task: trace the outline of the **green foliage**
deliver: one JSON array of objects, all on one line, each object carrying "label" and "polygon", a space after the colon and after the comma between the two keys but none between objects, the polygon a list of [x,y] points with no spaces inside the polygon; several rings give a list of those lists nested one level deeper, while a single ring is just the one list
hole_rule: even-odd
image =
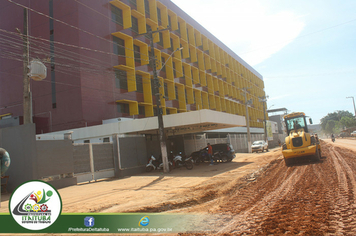
[{"label": "green foliage", "polygon": [[333,133],[337,133],[341,131],[344,127],[348,128],[351,127],[356,126],[356,121],[353,115],[353,114],[348,111],[337,111],[329,114],[321,119],[321,126],[324,131],[329,134]]}]

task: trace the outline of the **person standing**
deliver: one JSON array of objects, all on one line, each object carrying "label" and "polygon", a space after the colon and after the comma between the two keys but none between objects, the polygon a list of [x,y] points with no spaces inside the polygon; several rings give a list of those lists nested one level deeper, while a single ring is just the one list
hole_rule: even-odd
[{"label": "person standing", "polygon": [[208,145],[208,155],[210,159],[210,163],[211,161],[210,165],[211,165],[215,164],[213,162],[213,158],[212,157],[213,153],[212,146],[211,147],[210,143],[206,144]]}]

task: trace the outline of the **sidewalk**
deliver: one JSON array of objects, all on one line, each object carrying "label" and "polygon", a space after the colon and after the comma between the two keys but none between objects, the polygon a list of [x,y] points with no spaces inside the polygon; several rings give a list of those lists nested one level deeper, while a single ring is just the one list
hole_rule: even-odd
[{"label": "sidewalk", "polygon": [[[264,153],[251,154],[243,153],[238,153],[233,161],[229,163],[220,163],[211,167],[208,163],[203,163],[198,166],[195,165],[191,171],[184,168],[175,169],[168,173],[164,173],[160,171],[155,171],[134,176],[118,179],[107,179],[91,183],[86,183],[57,190],[62,197],[62,213],[79,213],[90,212],[117,213],[121,212],[134,211],[143,207],[147,207],[176,199],[181,196],[185,198],[193,186],[197,186],[207,181],[212,181],[224,179],[237,179],[242,177],[257,170],[280,156],[279,147]],[[4,193],[1,197],[1,205],[0,212],[8,212],[8,201],[11,195]]]}]

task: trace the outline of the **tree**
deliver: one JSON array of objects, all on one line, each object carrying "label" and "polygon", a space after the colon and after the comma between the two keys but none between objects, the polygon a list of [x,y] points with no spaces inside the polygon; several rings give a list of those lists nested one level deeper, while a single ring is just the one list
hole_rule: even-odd
[{"label": "tree", "polygon": [[[348,111],[337,111],[329,114],[321,119],[321,126],[323,130],[327,133],[331,133],[335,132],[335,128],[339,129],[344,127],[344,126],[348,128],[356,125],[353,114]],[[328,126],[328,124],[330,121],[334,121],[329,124]]]}]

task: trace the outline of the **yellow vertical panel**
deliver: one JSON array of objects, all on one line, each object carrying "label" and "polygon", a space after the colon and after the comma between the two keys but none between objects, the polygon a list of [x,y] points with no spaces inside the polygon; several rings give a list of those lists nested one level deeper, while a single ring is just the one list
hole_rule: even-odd
[{"label": "yellow vertical panel", "polygon": [[194,90],[195,102],[196,106],[196,110],[200,110],[203,109],[202,101],[202,97],[201,92],[200,90],[192,89]]},{"label": "yellow vertical panel", "polygon": [[185,85],[191,87],[193,86],[192,77],[192,73],[191,66],[189,64],[185,63],[183,63],[184,72],[185,80]]},{"label": "yellow vertical panel", "polygon": [[194,97],[193,88],[188,86],[184,87],[186,88],[187,100],[188,104],[194,104]]},{"label": "yellow vertical panel", "polygon": [[187,58],[189,58],[190,54],[189,56],[189,45],[187,41],[181,38],[181,40],[180,41],[183,48],[182,50],[182,54],[184,59]]},{"label": "yellow vertical panel", "polygon": [[146,105],[145,108],[145,117],[153,117],[154,116],[153,105],[150,106]]},{"label": "yellow vertical panel", "polygon": [[161,54],[164,59],[164,61],[162,61],[162,67],[165,63],[165,66],[166,78],[171,81],[174,81],[174,77],[173,62],[172,57],[170,57],[170,55],[161,52]]},{"label": "yellow vertical panel", "polygon": [[226,68],[223,64],[221,65],[222,71],[222,78],[226,78],[227,77]]},{"label": "yellow vertical panel", "polygon": [[210,56],[209,55],[204,53],[204,57],[205,61],[204,59],[205,67],[205,69],[208,70],[212,69],[211,68],[211,63]]},{"label": "yellow vertical panel", "polygon": [[192,71],[192,74],[193,84],[198,84],[200,83],[199,74],[199,69],[193,66],[191,67]]},{"label": "yellow vertical panel", "polygon": [[136,101],[131,101],[129,104],[130,115],[137,115],[139,114],[138,109],[138,102]]},{"label": "yellow vertical panel", "polygon": [[197,30],[195,28],[195,36],[196,42],[196,46],[198,46],[198,47],[202,45],[202,40],[201,33]]},{"label": "yellow vertical panel", "polygon": [[233,98],[231,97],[233,97],[232,89],[232,85],[227,83],[226,82],[228,89],[228,93],[229,97]]},{"label": "yellow vertical panel", "polygon": [[201,86],[207,86],[206,75],[206,73],[204,71],[200,70],[199,71],[200,82]]},{"label": "yellow vertical panel", "polygon": [[226,110],[226,106],[225,99],[224,98],[220,98],[221,107],[221,111],[225,112]]},{"label": "yellow vertical panel", "polygon": [[[171,32],[170,33],[170,37],[172,38],[173,44],[172,46],[171,44],[171,46],[173,50],[173,51],[179,48],[180,48],[180,40],[178,36]],[[179,51],[177,54],[177,51],[174,55],[174,56],[180,58],[181,60],[181,55]]]},{"label": "yellow vertical panel", "polygon": [[219,54],[220,51],[218,46],[216,45],[214,47],[215,55],[215,59],[219,64],[220,62],[220,52]]},{"label": "yellow vertical panel", "polygon": [[187,24],[188,34],[188,40],[190,45],[196,46],[194,31],[194,29],[191,25]]},{"label": "yellow vertical panel", "polygon": [[213,94],[214,93],[214,89],[213,78],[210,74],[206,74],[207,82],[208,92],[209,94]]},{"label": "yellow vertical panel", "polygon": [[230,114],[235,114],[235,109],[232,101],[228,101],[230,109],[230,113],[229,111]]},{"label": "yellow vertical panel", "polygon": [[225,97],[227,95],[228,97],[229,93],[228,85],[224,80],[223,84],[225,93]]},{"label": "yellow vertical panel", "polygon": [[168,14],[170,17],[171,24],[170,26],[172,31],[178,30],[178,18],[176,14],[177,13],[172,12],[174,11],[168,10]]},{"label": "yellow vertical panel", "polygon": [[176,96],[175,95],[175,90],[174,83],[173,81],[165,80],[166,85],[167,83],[168,96],[168,100],[175,100]]},{"label": "yellow vertical panel", "polygon": [[222,80],[217,81],[219,82],[219,93],[220,97],[224,97],[225,96],[224,81]]},{"label": "yellow vertical panel", "polygon": [[217,72],[217,68],[215,59],[212,58],[214,57],[209,58],[211,59],[211,72],[213,73]]},{"label": "yellow vertical panel", "polygon": [[215,58],[215,52],[214,43],[210,40],[208,40],[209,52],[210,57]]},{"label": "yellow vertical panel", "polygon": [[233,93],[233,97],[234,99],[238,99],[238,95],[237,97],[238,92],[237,88],[234,86],[232,87]]},{"label": "yellow vertical panel", "polygon": [[215,96],[214,94],[209,94],[209,108],[212,109],[216,109]]},{"label": "yellow vertical panel", "polygon": [[161,2],[157,1],[157,6],[160,10],[161,14],[161,24],[163,28],[167,28],[168,24],[168,12],[167,7],[163,4]]},{"label": "yellow vertical panel", "polygon": [[147,0],[149,1],[149,5],[150,19],[151,19],[155,22],[157,23],[158,22],[157,9],[157,5],[156,0]]},{"label": "yellow vertical panel", "polygon": [[180,17],[178,17],[178,20],[180,28],[180,32],[181,38],[185,40],[186,41],[188,41],[187,32],[186,24],[185,20],[184,20]]},{"label": "yellow vertical panel", "polygon": [[221,64],[217,61],[216,65],[217,67],[217,75],[222,75],[222,71]]},{"label": "yellow vertical panel", "polygon": [[170,33],[169,30],[166,30],[161,32],[162,33],[163,43],[163,48],[166,49],[171,47],[170,37]]},{"label": "yellow vertical panel", "polygon": [[190,52],[190,60],[193,64],[193,62],[197,62],[197,56],[196,47],[191,45],[189,46]]},{"label": "yellow vertical panel", "polygon": [[204,91],[201,92],[202,96],[203,109],[209,109],[209,104],[208,93]]},{"label": "yellow vertical panel", "polygon": [[175,71],[177,79],[179,77],[183,77],[182,62],[182,61],[176,58],[173,58],[173,60],[175,64]]},{"label": "yellow vertical panel", "polygon": [[197,49],[198,63],[199,69],[205,71],[204,58],[203,52],[201,50]]},{"label": "yellow vertical panel", "polygon": [[216,96],[215,97],[215,101],[216,111],[222,111],[221,108],[221,102],[220,97]]},{"label": "yellow vertical panel", "polygon": [[136,74],[138,74],[142,76],[143,91],[144,101],[145,103],[149,103],[152,104],[152,96],[151,79],[151,75],[149,73],[141,71],[136,71]]},{"label": "yellow vertical panel", "polygon": [[136,91],[137,90],[136,85],[136,76],[135,71],[134,69],[130,69],[126,71],[127,73],[127,80],[128,92]]},{"label": "yellow vertical panel", "polygon": [[219,91],[219,79],[217,77],[213,77],[214,89],[214,91]]},{"label": "yellow vertical panel", "polygon": [[226,63],[225,60],[225,51],[220,48],[220,60],[222,61],[220,61],[223,66],[224,64],[224,67]]},{"label": "yellow vertical panel", "polygon": [[231,108],[230,101],[225,99],[226,108],[226,112],[229,113],[231,113]]},{"label": "yellow vertical panel", "polygon": [[125,40],[125,49],[126,61],[126,65],[130,67],[135,68],[134,54],[133,43],[133,38],[131,37],[127,37]]},{"label": "yellow vertical panel", "polygon": [[175,86],[177,86],[178,96],[179,110],[182,111],[186,111],[186,106],[185,91],[185,87],[184,85],[179,83],[175,83]]},{"label": "yellow vertical panel", "polygon": [[145,15],[145,9],[144,0],[136,0],[137,11],[144,15]]},{"label": "yellow vertical panel", "polygon": [[231,73],[232,72],[227,66],[226,68],[226,79],[227,83],[232,84],[232,80]]},{"label": "yellow vertical panel", "polygon": [[203,50],[206,51],[210,50],[209,49],[209,47],[208,38],[206,36],[202,35]]},{"label": "yellow vertical panel", "polygon": [[110,4],[114,5],[116,7],[121,9],[122,10],[123,18],[123,28],[126,29],[132,27],[131,16],[131,8],[127,5],[122,2],[121,2],[117,0],[113,0],[115,1],[110,1]]}]

